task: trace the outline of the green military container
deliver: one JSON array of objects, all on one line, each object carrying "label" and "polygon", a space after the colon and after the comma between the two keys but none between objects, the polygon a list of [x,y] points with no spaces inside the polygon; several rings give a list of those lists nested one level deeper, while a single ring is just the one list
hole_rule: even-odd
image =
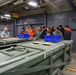
[{"label": "green military container", "polygon": [[0,39],[0,46],[10,44],[19,43],[28,41],[32,41],[33,39],[28,38],[30,39],[26,39],[14,38],[8,38],[6,39]]},{"label": "green military container", "polygon": [[66,67],[67,66],[71,63],[71,54],[72,42],[74,41],[65,41],[67,40],[57,43],[50,43],[42,41],[34,41],[26,43],[16,43],[16,44],[4,47],[0,47],[0,75],[56,75],[60,73],[62,73],[62,72]]}]

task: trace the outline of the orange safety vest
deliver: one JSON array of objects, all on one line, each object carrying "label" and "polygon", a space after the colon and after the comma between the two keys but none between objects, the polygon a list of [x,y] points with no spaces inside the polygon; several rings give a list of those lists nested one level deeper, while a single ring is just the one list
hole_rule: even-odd
[{"label": "orange safety vest", "polygon": [[29,29],[28,32],[30,36],[30,37],[34,37],[36,35],[36,31],[32,29]]},{"label": "orange safety vest", "polygon": [[73,31],[69,28],[65,31],[67,32],[71,32]]}]

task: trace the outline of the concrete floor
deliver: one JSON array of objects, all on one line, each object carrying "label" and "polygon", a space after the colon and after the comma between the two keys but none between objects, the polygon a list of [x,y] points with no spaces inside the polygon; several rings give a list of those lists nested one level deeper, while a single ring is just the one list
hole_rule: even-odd
[{"label": "concrete floor", "polygon": [[[68,66],[71,68],[75,69],[76,71],[76,53],[72,53],[72,61],[70,65]],[[76,72],[74,72],[66,70],[63,75],[76,75]]]}]

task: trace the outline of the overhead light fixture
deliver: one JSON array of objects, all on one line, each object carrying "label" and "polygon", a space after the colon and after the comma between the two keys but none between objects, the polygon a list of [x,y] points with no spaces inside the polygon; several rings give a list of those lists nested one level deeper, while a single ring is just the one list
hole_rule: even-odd
[{"label": "overhead light fixture", "polygon": [[11,15],[9,14],[4,14],[5,17],[11,17]]},{"label": "overhead light fixture", "polygon": [[29,5],[35,7],[39,6],[38,5],[37,2],[33,1],[28,2]]}]

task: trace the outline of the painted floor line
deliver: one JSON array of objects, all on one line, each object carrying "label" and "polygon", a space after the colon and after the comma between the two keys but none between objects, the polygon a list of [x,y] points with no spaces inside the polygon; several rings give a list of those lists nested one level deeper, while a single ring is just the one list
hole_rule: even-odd
[{"label": "painted floor line", "polygon": [[76,72],[76,69],[70,68],[71,67],[67,68],[66,69],[66,70],[74,72]]}]

